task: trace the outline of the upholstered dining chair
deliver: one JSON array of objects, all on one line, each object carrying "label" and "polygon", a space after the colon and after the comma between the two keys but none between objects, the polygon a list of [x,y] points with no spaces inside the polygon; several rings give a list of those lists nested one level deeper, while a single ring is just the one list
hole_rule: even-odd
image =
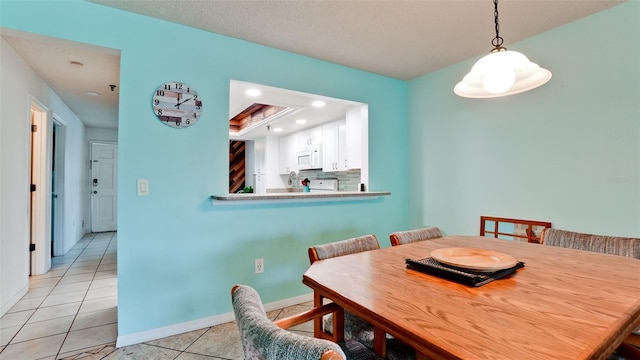
[{"label": "upholstered dining chair", "polygon": [[541,237],[541,243],[545,245],[562,247],[580,250],[603,253],[640,259],[640,238],[619,237],[582,233],[557,229],[549,228],[543,230]]},{"label": "upholstered dining chair", "polygon": [[[600,235],[576,232],[558,229],[548,228],[543,230],[541,237],[542,245],[555,246],[587,251],[603,253],[640,259],[640,238],[621,237]],[[622,342],[623,344],[617,351],[629,354],[633,352],[635,356],[640,358],[640,326]]]},{"label": "upholstered dining chair", "polygon": [[395,233],[390,234],[390,242],[392,246],[396,246],[410,243],[414,242],[439,238],[443,236],[439,228],[437,227],[426,227],[428,228],[423,228],[411,230],[394,232]]},{"label": "upholstered dining chair", "polygon": [[[370,234],[325,244],[313,246],[308,249],[308,253],[310,265],[317,261],[357,253],[379,249],[380,245],[375,235]],[[344,338],[348,340],[356,340],[371,349],[373,348],[374,334],[373,326],[355,315],[348,311],[344,311],[343,323],[344,333]],[[394,360],[406,360],[415,358],[415,351],[411,348],[390,336],[387,336],[387,359]],[[320,320],[314,322],[314,335],[319,338],[332,339],[340,324],[334,320],[332,315],[328,315],[324,322]],[[324,302],[324,298],[320,295],[314,293],[314,307],[322,306]],[[324,329],[332,329],[327,331]]]},{"label": "upholstered dining chair", "polygon": [[298,325],[311,320],[316,317],[329,313],[342,311],[340,307],[332,303],[319,308],[314,308],[303,313],[272,322],[267,316],[261,299],[256,290],[249,286],[243,285],[236,285],[231,289],[232,301],[236,321],[239,331],[244,354],[246,360],[361,360],[381,360],[381,358],[361,344],[354,340],[344,341],[338,344],[330,341],[302,335],[286,330],[287,328]]},{"label": "upholstered dining chair", "polygon": [[[325,244],[313,246],[308,249],[308,253],[310,264],[312,264],[316,261],[372,250],[379,249],[380,245],[375,235],[371,234]],[[348,312],[345,312],[344,319],[345,338],[349,339],[356,338],[362,338],[359,335],[370,332],[371,338],[373,337],[373,327],[358,317]],[[339,322],[334,322],[332,317],[328,317],[324,325],[322,321],[316,321],[314,324],[314,335],[319,338],[333,339],[333,335],[339,326]],[[320,295],[314,292],[314,306],[318,307],[323,305],[325,299]],[[333,329],[325,332],[324,327]],[[367,338],[369,334],[365,334]]]}]

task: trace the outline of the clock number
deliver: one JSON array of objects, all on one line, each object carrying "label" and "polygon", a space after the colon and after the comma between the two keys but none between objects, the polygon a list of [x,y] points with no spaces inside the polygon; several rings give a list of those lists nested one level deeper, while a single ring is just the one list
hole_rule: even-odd
[{"label": "clock number", "polygon": [[188,125],[190,124],[190,120],[188,118],[186,121],[185,119],[185,124]]},{"label": "clock number", "polygon": [[176,85],[176,89],[181,89],[183,88],[183,84],[179,83],[174,84]]},{"label": "clock number", "polygon": [[169,84],[164,84],[164,89],[167,90],[171,90],[171,85]]},{"label": "clock number", "polygon": [[155,105],[159,105],[159,100],[158,99],[154,99],[154,103]]},{"label": "clock number", "polygon": [[198,99],[198,95],[194,95],[193,99],[196,100]]},{"label": "clock number", "polygon": [[156,95],[159,96],[164,96],[165,94],[163,90],[157,90]]},{"label": "clock number", "polygon": [[158,115],[162,115],[163,114],[163,110],[162,109],[158,109],[158,111],[157,109]]},{"label": "clock number", "polygon": [[193,116],[195,118],[197,118],[197,113],[194,113]]},{"label": "clock number", "polygon": [[187,93],[190,93],[190,89],[191,88],[187,87]]},{"label": "clock number", "polygon": [[181,124],[181,122],[179,121],[177,121],[175,122],[176,126],[180,126]]}]

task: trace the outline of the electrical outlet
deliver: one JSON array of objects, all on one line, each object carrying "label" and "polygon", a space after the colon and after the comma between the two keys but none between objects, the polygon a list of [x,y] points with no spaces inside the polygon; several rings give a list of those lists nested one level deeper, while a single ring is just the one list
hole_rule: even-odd
[{"label": "electrical outlet", "polygon": [[255,259],[255,272],[256,274],[265,272],[264,271],[264,259]]}]

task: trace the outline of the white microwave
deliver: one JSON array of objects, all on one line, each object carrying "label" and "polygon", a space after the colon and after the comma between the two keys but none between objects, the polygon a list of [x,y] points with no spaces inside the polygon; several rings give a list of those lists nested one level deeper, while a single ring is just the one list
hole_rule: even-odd
[{"label": "white microwave", "polygon": [[317,169],[322,168],[322,155],[320,147],[322,145],[318,145],[318,147],[313,149],[303,150],[297,152],[297,161],[298,169],[302,170],[307,169]]}]

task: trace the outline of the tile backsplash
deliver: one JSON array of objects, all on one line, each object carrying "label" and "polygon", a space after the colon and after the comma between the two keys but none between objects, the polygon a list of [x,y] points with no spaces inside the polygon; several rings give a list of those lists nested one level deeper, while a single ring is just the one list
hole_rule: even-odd
[{"label": "tile backsplash", "polygon": [[338,191],[359,191],[358,185],[361,181],[360,170],[354,170],[334,172],[324,172],[320,169],[316,169],[314,170],[300,170],[299,175],[301,179],[307,178],[311,179],[338,179]]}]

